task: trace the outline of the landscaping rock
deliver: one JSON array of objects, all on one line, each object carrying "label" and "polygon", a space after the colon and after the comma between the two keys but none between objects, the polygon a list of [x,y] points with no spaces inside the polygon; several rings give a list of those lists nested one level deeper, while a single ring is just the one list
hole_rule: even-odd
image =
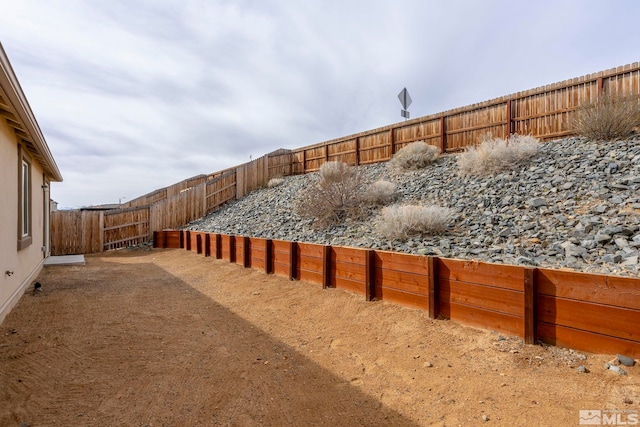
[{"label": "landscaping rock", "polygon": [[581,365],[577,367],[576,370],[578,373],[589,373],[589,370],[583,365]]},{"label": "landscaping rock", "polygon": [[633,358],[624,355],[618,354],[616,356],[618,360],[622,365],[629,366],[634,366],[635,362]]},{"label": "landscaping rock", "polygon": [[570,138],[541,144],[535,162],[491,176],[457,176],[456,155],[445,155],[424,169],[402,173],[390,170],[384,162],[360,167],[363,183],[368,184],[382,178],[396,185],[397,197],[394,203],[444,206],[455,211],[448,231],[440,235],[415,236],[408,242],[388,241],[378,234],[375,225],[382,207],[367,207],[363,218],[346,220],[342,223],[324,230],[313,229],[312,220],[299,217],[294,208],[302,191],[318,179],[317,173],[284,177],[285,182],[277,187],[260,189],[239,200],[230,202],[217,211],[189,224],[188,229],[236,235],[376,249],[550,268],[572,268],[586,272],[637,276],[640,272],[639,253],[640,241],[640,136],[628,140],[604,143],[578,138]]},{"label": "landscaping rock", "polygon": [[618,366],[607,363],[604,364],[605,369],[607,369],[619,374],[620,375],[625,376],[623,375],[627,375],[627,372],[623,369]]}]

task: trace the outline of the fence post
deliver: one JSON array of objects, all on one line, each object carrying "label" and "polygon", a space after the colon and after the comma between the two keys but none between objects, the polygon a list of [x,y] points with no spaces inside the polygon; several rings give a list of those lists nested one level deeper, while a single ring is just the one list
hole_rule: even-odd
[{"label": "fence post", "polygon": [[597,79],[597,98],[600,99],[604,92],[604,81],[602,76],[599,76]]},{"label": "fence post", "polygon": [[210,239],[211,235],[208,233],[207,232],[204,236],[204,255],[205,257],[209,257],[211,255],[210,246]]},{"label": "fence post", "polygon": [[305,174],[306,172],[306,150],[303,149],[302,152],[302,174]]},{"label": "fence post", "polygon": [[185,248],[187,251],[191,251],[191,233],[188,229],[186,232],[185,230]]},{"label": "fence post", "polygon": [[373,301],[375,298],[375,264],[374,259],[375,255],[375,251],[369,249],[365,251],[365,295],[366,301]]},{"label": "fence post", "polygon": [[507,99],[506,104],[506,121],[507,121],[506,125],[507,135],[505,135],[505,139],[509,137],[513,132],[513,123],[512,110],[512,106],[511,99]]},{"label": "fence post", "polygon": [[203,187],[203,197],[202,212],[202,216],[205,216],[207,213],[207,184],[205,179],[205,182],[201,184]]},{"label": "fence post", "polygon": [[[99,225],[100,229],[99,236],[99,245],[100,249],[99,252],[103,252],[104,250],[104,236],[105,232],[104,227],[105,229],[104,222],[104,212],[100,211],[99,216]],[[84,227],[83,230],[84,232]]]},{"label": "fence post", "polygon": [[244,269],[249,267],[251,263],[250,244],[250,240],[248,236],[244,236],[242,237],[243,241],[243,265]]},{"label": "fence post", "polygon": [[297,278],[296,272],[297,268],[296,262],[297,252],[297,243],[292,241],[288,243],[290,243],[289,252],[289,268],[290,266],[289,279],[292,280],[296,280]]},{"label": "fence post", "polygon": [[439,308],[438,291],[438,257],[429,256],[428,259],[429,282],[428,286],[428,317],[431,319],[436,319],[438,315]]},{"label": "fence post", "polygon": [[273,246],[272,241],[271,239],[267,239],[265,243],[265,273],[270,275],[273,271]]},{"label": "fence post", "polygon": [[217,259],[221,259],[222,255],[221,238],[221,234],[216,234],[215,237],[215,258]]},{"label": "fence post", "polygon": [[230,262],[235,264],[236,260],[236,253],[235,236],[231,235],[229,235],[229,240],[230,258]]},{"label": "fence post", "polygon": [[394,128],[391,128],[389,132],[389,136],[390,152],[390,158],[391,156],[392,158],[395,153],[395,141]]},{"label": "fence post", "polygon": [[357,137],[355,139],[355,165],[358,166],[359,166],[360,162],[360,139],[361,138]]},{"label": "fence post", "polygon": [[331,246],[327,245],[323,247],[323,271],[322,269],[323,281],[322,288],[325,289],[331,286]]},{"label": "fence post", "polygon": [[446,116],[443,115],[440,120],[440,127],[441,145],[440,150],[441,148],[441,153],[445,153],[447,148],[446,127]]},{"label": "fence post", "polygon": [[148,207],[147,205],[147,216],[148,226],[149,236],[152,240],[154,236],[154,230],[153,232],[154,227],[152,221],[152,212],[150,204]]},{"label": "fence post", "polygon": [[536,321],[535,317],[536,313],[536,268],[524,268],[524,278],[523,282],[524,298],[524,326],[523,337],[526,344],[534,344],[536,337]]}]

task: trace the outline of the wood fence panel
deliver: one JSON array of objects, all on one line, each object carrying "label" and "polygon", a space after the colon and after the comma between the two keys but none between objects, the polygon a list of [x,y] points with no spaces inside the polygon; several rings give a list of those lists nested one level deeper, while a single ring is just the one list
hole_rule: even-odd
[{"label": "wood fence panel", "polygon": [[309,148],[304,151],[305,155],[304,168],[305,173],[310,172],[318,171],[321,166],[326,160],[326,150],[325,146],[321,146],[313,148]]},{"label": "wood fence panel", "polygon": [[322,285],[324,276],[323,273],[323,245],[304,243],[297,243],[296,260],[296,277],[300,280]]},{"label": "wood fence panel", "polygon": [[292,164],[293,174],[301,174],[305,173],[304,166],[305,162],[304,161],[304,157],[305,149],[299,149],[292,152]]},{"label": "wood fence panel", "polygon": [[289,277],[290,273],[290,242],[277,240],[272,240],[272,261],[273,263],[271,271],[278,276]]},{"label": "wood fence panel", "polygon": [[293,154],[289,152],[272,155],[268,155],[268,179],[276,177],[283,177],[295,174],[294,173],[293,162]]},{"label": "wood fence panel", "polygon": [[427,257],[391,252],[375,251],[373,258],[374,284],[374,294],[376,298],[408,306],[427,310],[429,306],[429,279],[430,273]]},{"label": "wood fence panel", "polygon": [[[103,212],[99,211],[81,211],[82,223],[82,241],[83,253],[93,253],[102,251],[103,238],[102,235],[102,226]],[[149,234],[147,234],[146,238],[149,238]],[[106,218],[106,214],[104,214],[104,218]]]},{"label": "wood fence panel", "polygon": [[82,216],[81,211],[77,210],[65,211],[64,210],[51,212],[51,229],[50,233],[51,243],[51,255],[84,254],[84,249],[82,239]]},{"label": "wood fence panel", "polygon": [[396,152],[413,142],[418,141],[424,141],[428,144],[440,147],[441,128],[440,130],[441,122],[439,118],[425,121],[406,126],[399,127],[393,130],[394,134],[395,152]]},{"label": "wood fence panel", "polygon": [[342,141],[327,145],[328,154],[326,159],[329,161],[338,161],[343,162],[349,165],[356,165],[357,158],[356,143],[356,138],[352,138],[344,141]]},{"label": "wood fence panel", "polygon": [[371,134],[365,135],[359,137],[359,144],[360,152],[359,154],[360,164],[367,164],[380,162],[389,160],[392,156],[392,148],[390,142],[390,130],[386,130],[380,131]]},{"label": "wood fence panel", "polygon": [[636,63],[626,65],[610,71],[612,75],[603,79],[603,86],[604,92],[614,95],[640,95],[640,63],[636,62]]},{"label": "wood fence panel", "polygon": [[358,294],[365,295],[366,291],[367,268],[367,250],[361,249],[342,247],[331,247],[329,252],[330,258],[330,276],[329,280],[330,286],[343,289]]},{"label": "wood fence panel", "polygon": [[496,103],[482,103],[487,105],[480,105],[470,110],[457,112],[446,116],[446,129],[447,151],[459,151],[470,145],[474,145],[478,143],[483,136],[489,134],[495,137],[503,138],[509,135],[506,113],[506,101],[501,100]]},{"label": "wood fence panel", "polygon": [[236,170],[232,170],[220,176],[206,182],[206,214],[211,212],[232,200],[236,198],[237,185],[236,182]]},{"label": "wood fence panel", "polygon": [[444,259],[438,259],[438,269],[439,312],[445,317],[458,322],[500,331],[523,337],[525,328],[524,285],[524,268],[522,267]]},{"label": "wood fence panel", "polygon": [[[104,222],[102,231],[103,235],[102,240],[104,250],[110,250],[132,246],[147,242],[151,239],[151,230],[149,218],[150,212],[149,207],[135,207],[127,209],[103,212]],[[93,248],[93,252],[100,252],[102,249]]]}]

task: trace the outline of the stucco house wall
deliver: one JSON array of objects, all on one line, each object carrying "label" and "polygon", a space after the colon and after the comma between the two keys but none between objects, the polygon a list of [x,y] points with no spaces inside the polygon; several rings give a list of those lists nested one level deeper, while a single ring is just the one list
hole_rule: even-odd
[{"label": "stucco house wall", "polygon": [[[53,158],[1,44],[0,45],[0,321],[1,323],[36,277],[43,265],[44,259],[48,256],[49,240],[49,232],[50,186],[52,181],[61,181],[62,177]],[[24,197],[25,191],[21,184],[24,176],[23,169],[23,159],[28,163],[28,193]],[[23,199],[28,200],[28,215],[24,217],[21,207],[25,206]],[[23,222],[28,224],[27,231],[21,226]]]}]

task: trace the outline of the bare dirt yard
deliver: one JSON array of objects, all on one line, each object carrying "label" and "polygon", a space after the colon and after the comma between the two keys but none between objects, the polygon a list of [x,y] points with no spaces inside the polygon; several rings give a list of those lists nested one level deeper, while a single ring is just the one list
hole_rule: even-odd
[{"label": "bare dirt yard", "polygon": [[[629,374],[623,377],[602,367],[614,355],[581,354],[553,347],[525,345],[519,339],[427,317],[427,313],[382,302],[366,302],[363,297],[303,282],[296,282],[181,250],[119,251],[87,258],[87,265],[46,267],[38,278],[44,291],[34,294],[28,292],[0,327],[0,426],[291,426],[324,425],[351,426],[485,425],[534,426],[578,425],[580,409],[636,411],[640,408],[640,366],[626,368]],[[576,366],[583,365],[591,372],[577,373]]]}]

